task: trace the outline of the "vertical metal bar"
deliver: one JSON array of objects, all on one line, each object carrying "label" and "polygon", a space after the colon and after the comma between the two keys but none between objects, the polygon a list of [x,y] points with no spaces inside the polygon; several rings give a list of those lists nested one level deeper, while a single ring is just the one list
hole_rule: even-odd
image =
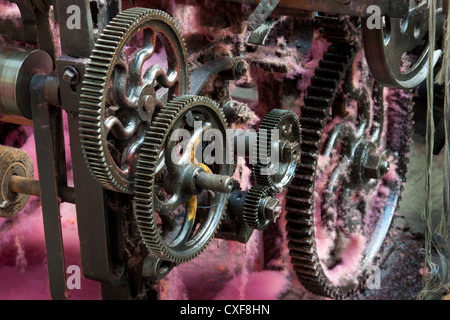
[{"label": "vertical metal bar", "polygon": [[[69,54],[74,57],[89,57],[94,46],[94,41],[93,24],[91,15],[90,0],[74,0],[70,1],[64,0],[57,0],[53,3],[56,6],[58,14],[58,21],[60,25],[60,31],[61,49],[63,54]],[[69,27],[68,22],[72,19],[78,19],[80,24],[78,27]]]},{"label": "vertical metal bar", "polygon": [[59,130],[53,130],[52,125],[59,119],[60,115],[51,112],[51,108],[46,101],[44,97],[44,93],[46,76],[37,75],[32,78],[30,87],[31,99],[31,106],[32,110],[38,167],[41,189],[41,199],[47,256],[47,260],[50,288],[52,298],[60,300],[66,299],[66,281],[64,252],[60,216],[60,203],[58,197],[58,173],[61,168],[57,163],[61,160],[58,158],[59,154],[61,136]]},{"label": "vertical metal bar", "polygon": [[71,146],[73,173],[74,177],[75,193],[77,213],[78,234],[79,232],[82,267],[84,275],[90,279],[110,283],[117,283],[117,280],[112,278],[112,266],[110,254],[109,235],[109,227],[107,221],[107,209],[105,201],[106,197],[104,189],[95,181],[84,160],[81,150],[78,125],[78,113],[70,112],[68,117]]}]

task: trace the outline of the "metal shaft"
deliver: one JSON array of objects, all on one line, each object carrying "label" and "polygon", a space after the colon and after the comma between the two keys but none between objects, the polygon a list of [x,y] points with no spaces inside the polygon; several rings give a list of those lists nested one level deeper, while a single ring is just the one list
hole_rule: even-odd
[{"label": "metal shaft", "polygon": [[200,172],[196,178],[196,186],[201,189],[209,190],[221,193],[230,193],[233,188],[233,179],[232,177],[208,173],[204,172]]},{"label": "metal shaft", "polygon": [[[16,193],[30,195],[38,197],[41,197],[40,181],[29,178],[18,176],[12,176],[10,180],[9,185],[10,190]],[[64,186],[59,186],[59,196],[63,202],[71,203],[75,203],[74,189],[70,187]]]}]

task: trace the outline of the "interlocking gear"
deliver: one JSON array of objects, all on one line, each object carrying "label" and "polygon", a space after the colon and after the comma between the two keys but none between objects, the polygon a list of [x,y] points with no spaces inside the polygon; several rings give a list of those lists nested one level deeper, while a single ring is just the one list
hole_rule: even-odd
[{"label": "interlocking gear", "polygon": [[[204,152],[212,145],[201,136],[207,136],[209,128],[226,138],[227,125],[222,111],[211,99],[195,96],[183,96],[168,103],[155,118],[145,137],[137,166],[135,196],[133,204],[136,219],[143,241],[151,253],[159,258],[177,263],[186,262],[201,253],[215,234],[227,205],[228,198],[233,186],[233,166],[224,162],[233,155],[229,141],[224,141],[223,148],[216,144],[215,156],[219,156],[225,161],[206,165],[207,157],[203,158],[203,163],[197,155]],[[179,130],[189,133],[189,137],[183,136],[181,140],[173,135]],[[185,143],[181,153],[178,143]]]},{"label": "interlocking gear", "polygon": [[248,192],[245,199],[243,213],[243,219],[246,225],[251,228],[261,230],[265,229],[270,223],[275,221],[281,212],[281,208],[279,200],[275,198],[273,193],[270,187],[258,185],[254,185]]},{"label": "interlocking gear", "polygon": [[117,15],[108,25],[100,36],[90,57],[82,87],[80,114],[80,133],[82,150],[89,168],[99,183],[108,189],[132,194],[138,153],[155,111],[163,108],[167,102],[178,96],[186,94],[189,90],[189,76],[186,46],[179,25],[166,13],[161,11],[141,8],[132,8]]},{"label": "interlocking gear", "polygon": [[[357,291],[364,278],[364,272],[374,260],[386,235],[396,209],[405,179],[408,149],[411,132],[411,101],[407,99],[384,103],[383,91],[372,84],[372,93],[352,88],[353,74],[360,74],[361,79],[368,69],[347,71],[352,64],[355,48],[343,41],[334,41],[334,32],[330,45],[313,76],[302,108],[300,121],[302,128],[301,161],[286,196],[287,239],[292,263],[297,276],[304,287],[315,294],[336,298],[342,298]],[[349,97],[346,103],[355,103],[357,112],[347,113],[347,104],[340,105],[335,101],[346,73],[348,78],[343,87]],[[352,65],[358,69],[364,63],[360,61]],[[356,251],[353,262],[347,256]],[[396,97],[393,91],[389,96]],[[391,165],[385,163],[388,158]],[[384,176],[388,170],[390,175]]]},{"label": "interlocking gear", "polygon": [[[270,111],[261,123],[258,135],[258,142],[254,152],[257,164],[253,166],[253,172],[257,184],[267,186],[271,188],[276,193],[282,192],[289,185],[295,174],[295,170],[300,160],[301,128],[297,115],[292,111],[277,109]],[[278,163],[271,163],[271,153],[276,150],[279,152],[278,158]],[[278,134],[274,136],[272,130],[277,130]],[[260,147],[265,145],[265,149]]]}]

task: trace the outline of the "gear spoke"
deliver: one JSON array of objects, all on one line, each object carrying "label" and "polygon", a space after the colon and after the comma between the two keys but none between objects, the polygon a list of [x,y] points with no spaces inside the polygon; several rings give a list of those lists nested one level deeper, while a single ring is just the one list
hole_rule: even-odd
[{"label": "gear spoke", "polygon": [[[227,127],[224,115],[217,105],[207,98],[192,96],[186,96],[175,99],[159,112],[152,124],[148,129],[138,163],[136,177],[136,194],[133,204],[134,210],[143,241],[151,253],[165,260],[176,262],[185,262],[195,257],[202,252],[219,227],[228,199],[228,195],[231,189],[226,192],[216,192],[211,184],[213,196],[203,197],[207,189],[199,186],[209,186],[210,181],[224,181],[226,186],[230,185],[233,170],[232,165],[217,163],[211,170],[205,166],[192,164],[193,153],[188,153],[190,158],[187,164],[178,165],[176,159],[171,158],[171,151],[177,148],[178,141],[173,141],[171,136],[175,129],[194,129],[187,124],[188,114],[197,114],[202,121],[202,126],[196,130],[190,131],[196,133],[186,143],[201,146],[201,136],[207,128],[213,128],[219,130],[225,137]],[[229,143],[221,150],[215,150],[223,153],[223,158],[227,159],[232,151],[228,149]],[[160,176],[164,169],[169,173],[170,180]],[[161,217],[163,226],[157,226],[156,216]],[[215,187],[222,189],[224,184],[220,184]],[[166,198],[161,199],[160,193]],[[169,225],[164,227],[165,221]]]},{"label": "gear spoke", "polygon": [[[83,84],[80,105],[80,133],[82,150],[93,175],[102,186],[110,190],[128,193],[133,193],[135,178],[135,168],[137,164],[138,155],[145,128],[152,120],[155,109],[162,109],[171,99],[189,92],[189,75],[186,46],[179,26],[167,13],[157,10],[141,8],[132,8],[119,14],[108,24],[99,37],[88,64]],[[156,52],[166,52],[158,57],[162,66],[155,63],[151,65]],[[164,87],[168,92],[162,96],[157,87]],[[149,78],[152,84],[145,83]],[[168,66],[167,74],[163,69]]]},{"label": "gear spoke", "polygon": [[125,128],[122,122],[116,117],[112,116],[109,117],[105,119],[105,124],[104,124],[106,131],[106,135],[107,135],[111,132],[114,136],[115,137],[121,139],[128,139],[134,135],[134,134],[138,128],[138,124],[135,122],[130,122]]},{"label": "gear spoke", "polygon": [[158,65],[154,65],[146,71],[144,77],[145,82],[148,83],[153,84],[157,84],[165,88],[169,88],[174,86],[177,83],[178,79],[178,72],[176,71],[171,72],[167,75],[165,71],[162,67]]},{"label": "gear spoke", "polygon": [[[286,196],[287,240],[294,269],[300,282],[310,291],[317,294],[334,298],[342,298],[357,291],[366,269],[373,261],[386,235],[396,207],[405,177],[409,138],[411,133],[411,103],[406,101],[392,101],[385,103],[383,94],[370,82],[358,84],[358,91],[350,85],[354,79],[347,79],[347,86],[343,86],[343,90],[350,89],[346,107],[349,112],[338,112],[332,120],[328,118],[329,113],[319,110],[329,110],[339,91],[341,81],[353,58],[353,49],[337,37],[336,29],[343,28],[342,21],[329,17],[319,17],[320,23],[325,23],[324,36],[328,36],[328,29],[331,33],[331,44],[316,70],[321,76],[313,76],[301,111],[302,137],[301,151],[302,159]],[[338,53],[341,61],[347,61],[346,65],[337,72],[322,69],[321,65],[332,66]],[[358,69],[346,74],[363,78],[367,72],[367,64],[353,63]],[[327,104],[322,103],[320,97],[326,93],[334,93]],[[368,103],[356,103],[362,93],[367,97]],[[392,152],[398,152],[397,160],[387,155]],[[384,177],[389,170],[396,170],[395,174]],[[397,164],[390,169],[392,161]],[[323,82],[324,76],[331,79]],[[320,86],[324,86],[322,95]],[[345,52],[346,58],[341,57]]]}]

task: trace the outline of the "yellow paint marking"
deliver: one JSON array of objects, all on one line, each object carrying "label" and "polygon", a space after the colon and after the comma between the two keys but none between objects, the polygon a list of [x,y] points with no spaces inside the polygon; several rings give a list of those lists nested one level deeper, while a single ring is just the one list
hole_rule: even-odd
[{"label": "yellow paint marking", "polygon": [[[190,221],[196,218],[196,214],[198,201],[197,203],[197,196],[193,196],[192,195],[188,202],[187,207],[188,220]],[[206,172],[208,173],[212,173],[212,172],[209,167],[202,163],[198,163],[197,159],[195,157],[195,151],[197,147],[200,142],[200,138],[197,138],[193,145],[193,147],[191,153],[191,162],[200,167]]]}]

